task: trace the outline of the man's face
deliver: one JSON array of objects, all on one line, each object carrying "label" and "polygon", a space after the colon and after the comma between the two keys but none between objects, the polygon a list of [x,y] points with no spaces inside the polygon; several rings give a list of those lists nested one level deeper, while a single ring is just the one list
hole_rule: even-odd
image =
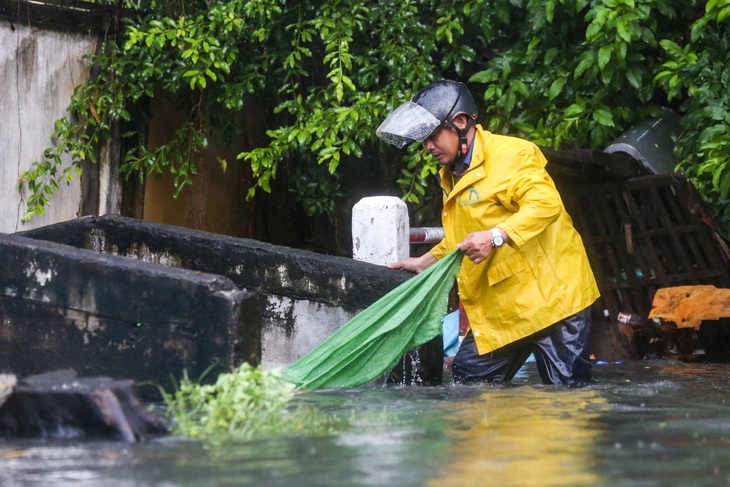
[{"label": "man's face", "polygon": [[442,165],[447,165],[452,163],[457,156],[459,144],[459,138],[455,130],[448,127],[440,126],[430,135],[423,142],[425,149]]}]

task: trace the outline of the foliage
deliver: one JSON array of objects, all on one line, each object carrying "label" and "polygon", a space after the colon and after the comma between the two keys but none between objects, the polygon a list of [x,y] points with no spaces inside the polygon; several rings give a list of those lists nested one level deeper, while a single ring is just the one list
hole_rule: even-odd
[{"label": "foliage", "polygon": [[[239,119],[250,103],[267,104],[267,141],[238,155],[253,171],[249,195],[272,190],[271,183],[286,160],[303,178],[292,189],[310,214],[332,211],[342,193],[340,175],[343,165],[355,165],[372,147],[381,154],[378,163],[388,168],[394,163],[384,155],[398,154],[404,198],[413,203],[424,197],[427,180],[437,166],[416,147],[396,153],[377,141],[373,131],[388,112],[429,81],[444,77],[467,80],[478,98],[483,98],[481,122],[493,132],[518,134],[544,146],[604,148],[636,121],[659,114],[665,105],[679,112],[685,130],[678,136],[677,151],[681,166],[710,201],[722,203],[730,190],[728,170],[730,140],[727,85],[730,69],[727,28],[730,5],[728,0],[473,0],[453,3],[430,0],[395,0],[366,3],[344,0],[288,2],[284,0],[188,0],[171,5],[141,0],[139,14],[124,20],[123,40],[107,39],[101,54],[89,58],[100,74],[77,90],[70,108],[76,119],[59,121],[54,135],[58,142],[24,177],[21,186],[30,190],[27,217],[43,212],[59,181],[75,177],[83,159],[95,160],[98,144],[120,135],[131,149],[124,156],[122,168],[127,175],[173,172],[177,191],[191,182],[199,156],[212,136],[225,140],[240,132]],[[189,110],[172,139],[160,147],[147,147],[135,132],[123,130],[140,104],[162,94],[175,99]],[[72,168],[62,166],[61,154],[70,153]]]},{"label": "foliage", "polygon": [[684,133],[678,140],[677,151],[681,166],[726,225],[730,229],[730,207],[728,203],[730,188],[730,106],[730,41],[727,26],[730,16],[730,1],[707,1],[705,14],[692,23],[688,38],[683,45],[667,38],[660,43],[667,56],[655,78],[657,83],[668,95],[669,99],[678,102],[683,118]]},{"label": "foliage", "polygon": [[513,16],[514,8],[501,15],[513,26],[503,48],[495,48],[496,55],[489,61],[487,68],[472,75],[471,81],[488,84],[485,95],[490,129],[501,132],[514,131],[540,144],[557,148],[568,146],[604,148],[633,123],[646,117],[660,117],[663,105],[672,108],[681,115],[682,133],[677,134],[677,157],[680,167],[693,182],[718,214],[723,214],[725,223],[730,224],[726,201],[730,190],[730,122],[728,82],[730,78],[730,57],[728,31],[730,2],[722,0],[680,2],[668,0],[527,0],[522,21]]},{"label": "foliage", "polygon": [[283,380],[279,372],[265,370],[245,363],[232,372],[220,374],[214,384],[204,384],[193,382],[185,375],[174,392],[162,391],[168,414],[174,420],[174,433],[191,437],[211,439],[248,439],[266,435],[310,433],[327,431],[333,425],[330,419],[310,408],[301,406],[295,407],[291,404],[294,397],[294,385]]}]

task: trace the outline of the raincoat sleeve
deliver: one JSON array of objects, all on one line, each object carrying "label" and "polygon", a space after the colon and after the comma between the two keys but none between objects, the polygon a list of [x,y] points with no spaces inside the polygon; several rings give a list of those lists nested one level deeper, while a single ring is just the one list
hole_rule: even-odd
[{"label": "raincoat sleeve", "polygon": [[430,251],[433,256],[438,260],[440,260],[455,249],[448,249],[445,242],[445,239],[442,239],[439,243],[434,246]]},{"label": "raincoat sleeve", "polygon": [[513,246],[519,249],[528,241],[541,232],[559,217],[562,207],[562,202],[558,192],[552,180],[545,169],[547,161],[537,147],[533,145],[529,148],[522,149],[514,157],[512,167],[501,167],[505,170],[504,179],[509,181],[503,194],[498,195],[503,206],[514,213],[499,225],[509,236],[513,242]]}]

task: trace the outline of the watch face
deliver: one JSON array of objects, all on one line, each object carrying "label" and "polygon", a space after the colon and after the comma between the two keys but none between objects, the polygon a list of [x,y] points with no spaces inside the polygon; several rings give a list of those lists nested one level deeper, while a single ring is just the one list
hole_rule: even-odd
[{"label": "watch face", "polygon": [[503,245],[504,241],[503,236],[502,238],[501,234],[495,233],[493,236],[492,241],[493,247],[500,247]]}]

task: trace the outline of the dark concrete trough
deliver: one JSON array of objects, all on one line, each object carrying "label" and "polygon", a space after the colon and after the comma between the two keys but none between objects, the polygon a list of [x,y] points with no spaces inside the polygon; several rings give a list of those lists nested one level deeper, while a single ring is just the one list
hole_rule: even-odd
[{"label": "dark concrete trough", "polygon": [[[303,355],[355,315],[413,275],[372,264],[174,226],[153,223],[117,216],[81,218],[12,235],[0,235],[0,347],[16,349],[0,357],[0,371],[12,372],[20,377],[60,368],[73,368],[83,375],[102,375],[168,384],[171,377],[180,378],[184,369],[194,378],[216,363],[217,370],[229,370],[244,361],[269,367],[285,367]],[[440,382],[443,362],[437,341],[419,349],[418,374],[426,384]]]}]

